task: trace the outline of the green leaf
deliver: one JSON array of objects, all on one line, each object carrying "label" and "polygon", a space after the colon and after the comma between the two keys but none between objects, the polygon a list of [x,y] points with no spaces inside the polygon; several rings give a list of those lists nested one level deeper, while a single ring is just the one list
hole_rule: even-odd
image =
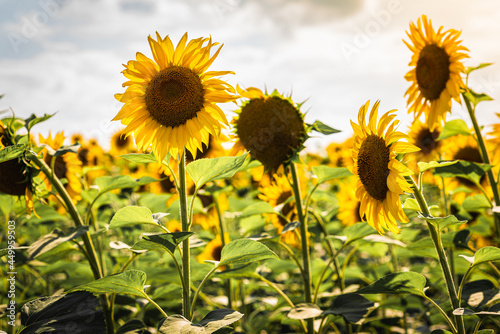
[{"label": "green leaf", "polygon": [[426,170],[433,169],[439,167],[443,167],[452,165],[456,163],[458,161],[448,161],[440,162],[433,161],[429,162],[418,162],[417,164],[421,173],[425,172]]},{"label": "green leaf", "polygon": [[263,214],[270,213],[276,213],[272,206],[266,202],[264,202],[260,201],[260,202],[255,203],[245,208],[238,217],[241,218],[249,217],[250,216]]},{"label": "green leaf", "polygon": [[361,325],[364,320],[372,310],[378,307],[378,303],[375,303],[360,295],[356,294],[344,294],[337,297],[334,301],[331,310],[324,312],[324,314],[330,314],[341,315],[350,322],[354,324]]},{"label": "green leaf", "polygon": [[309,131],[313,130],[325,135],[329,135],[331,134],[340,132],[340,130],[335,129],[325,124],[318,120],[317,120],[312,124],[307,124],[308,128]]},{"label": "green leaf", "polygon": [[408,293],[421,296],[425,296],[424,291],[426,279],[423,275],[415,272],[400,272],[389,274],[368,286],[357,291],[358,294],[395,294]]},{"label": "green leaf", "polygon": [[466,301],[468,305],[475,309],[479,309],[492,302],[499,298],[500,296],[498,295],[499,291],[490,280],[483,279],[466,283],[463,287],[462,294],[461,298]]},{"label": "green leaf", "polygon": [[111,220],[109,225],[109,229],[113,229],[126,226],[142,224],[146,224],[158,226],[160,225],[153,219],[153,215],[150,209],[145,207],[133,206],[127,206],[117,211]]},{"label": "green leaf", "polygon": [[21,324],[26,327],[18,333],[27,334],[60,333],[65,333],[70,329],[74,330],[78,329],[82,333],[106,334],[106,326],[103,312],[99,305],[99,300],[94,296],[86,292],[73,292],[75,293],[61,294],[56,296],[42,297],[28,302],[21,308]]},{"label": "green leaf", "polygon": [[67,153],[78,153],[78,149],[80,148],[80,144],[79,143],[75,143],[75,144],[64,146],[62,146],[54,152],[53,156],[61,156]]},{"label": "green leaf", "polygon": [[289,318],[298,320],[302,320],[314,318],[319,316],[323,313],[321,309],[316,305],[311,303],[300,303],[302,304],[298,304],[293,308],[289,311],[288,316]]},{"label": "green leaf", "polygon": [[316,166],[311,169],[313,169],[313,173],[317,176],[319,185],[320,184],[333,179],[338,178],[345,177],[353,175],[347,168],[343,167],[336,167],[320,166]]},{"label": "green leaf", "polygon": [[440,329],[436,329],[438,330],[434,330],[430,333],[433,334],[454,334],[451,332],[446,330]]},{"label": "green leaf", "polygon": [[95,180],[96,185],[99,187],[99,192],[100,194],[114,190],[119,189],[127,188],[131,188],[148,184],[154,182],[159,181],[159,180],[146,176],[141,178],[135,181],[131,176],[127,175],[121,175],[119,176],[106,176],[100,177]]},{"label": "green leaf", "polygon": [[34,114],[33,114],[28,118],[25,121],[25,125],[28,131],[30,131],[33,126],[37,124],[45,121],[49,119],[53,116],[55,115],[55,113],[53,114],[44,114],[44,116],[40,117],[38,117]]},{"label": "green leaf", "polygon": [[345,236],[342,237],[332,236],[339,239],[343,241],[345,246],[355,241],[363,238],[369,235],[378,233],[376,230],[365,222],[360,222],[345,228],[344,231]]},{"label": "green leaf", "polygon": [[455,164],[447,166],[435,168],[434,173],[435,175],[439,175],[443,177],[461,177],[471,181],[476,184],[479,184],[482,176],[490,169],[491,169],[491,165],[484,164],[480,164],[466,161],[457,161]]},{"label": "green leaf", "polygon": [[244,154],[236,157],[221,157],[209,159],[199,159],[194,161],[187,165],[186,170],[188,172],[195,184],[197,189],[201,188],[206,183],[213,181],[232,177],[243,165],[249,153]]},{"label": "green leaf", "polygon": [[[118,156],[132,162],[139,163],[158,163],[158,159],[155,156],[153,152],[152,152],[148,154],[140,153],[134,153]],[[169,163],[170,158],[170,154],[169,154],[163,159],[162,164],[168,165]]]},{"label": "green leaf", "polygon": [[[500,316],[500,312],[496,312],[484,311],[476,312],[472,310],[464,308],[460,308],[453,310],[453,315],[464,316],[475,315],[480,317],[489,316]],[[492,333],[494,332],[489,332]]]},{"label": "green leaf", "polygon": [[483,209],[491,208],[491,203],[486,196],[482,194],[466,197],[462,204],[462,207],[466,210],[470,212],[471,211],[475,212],[479,211]]},{"label": "green leaf", "polygon": [[476,266],[482,263],[498,261],[500,261],[500,249],[496,247],[490,246],[486,247],[484,247],[478,250],[474,255],[474,261],[471,266]]},{"label": "green leaf", "polygon": [[256,241],[248,239],[240,239],[229,242],[222,250],[220,263],[218,265],[219,267],[227,265],[241,265],[265,259],[272,258],[279,260],[279,257],[265,245]]},{"label": "green leaf", "polygon": [[404,203],[403,205],[403,209],[411,210],[415,211],[419,211],[421,210],[419,205],[415,198],[407,198]]},{"label": "green leaf", "polygon": [[474,71],[488,66],[493,65],[493,63],[481,63],[481,64],[475,67],[469,67],[466,69],[466,73],[467,75]]},{"label": "green leaf", "polygon": [[132,248],[134,250],[165,250],[172,255],[175,251],[176,247],[182,242],[194,234],[194,232],[175,232],[173,233],[168,233],[148,235],[143,235],[141,240],[136,243]]},{"label": "green leaf", "polygon": [[428,222],[440,230],[441,230],[451,225],[459,224],[463,224],[467,222],[468,221],[463,221],[459,220],[454,216],[452,215],[444,217],[434,217],[425,215],[421,213],[419,213],[419,218],[426,220]]},{"label": "green leaf", "polygon": [[159,332],[163,334],[179,333],[186,334],[211,334],[226,326],[238,321],[244,315],[236,311],[229,309],[218,309],[208,313],[198,324],[193,324],[181,315],[173,315],[166,318],[159,324]]},{"label": "green leaf", "polygon": [[0,150],[0,163],[14,159],[19,157],[22,156],[27,146],[24,144],[18,144],[14,145],[8,146]]},{"label": "green leaf", "polygon": [[226,267],[226,270],[220,272],[216,272],[215,275],[221,279],[226,280],[224,279],[235,278],[243,279],[248,278],[255,278],[259,276],[256,273],[257,268],[260,264],[253,262],[255,263],[250,263],[240,267],[228,269]]},{"label": "green leaf", "polygon": [[476,107],[479,102],[484,101],[489,101],[493,100],[491,97],[486,94],[482,93],[477,93],[473,91],[473,90],[469,88],[467,92],[464,93],[465,98],[467,99],[473,104],[474,108]]},{"label": "green leaf", "polygon": [[43,236],[39,239],[30,245],[27,251],[30,260],[31,260],[49,251],[62,243],[75,239],[86,233],[88,230],[88,226],[83,226],[78,228],[72,233],[65,237],[64,234],[60,229],[56,228],[52,232],[48,234]]},{"label": "green leaf", "polygon": [[454,119],[456,120],[451,120],[446,122],[442,132],[441,133],[437,139],[438,141],[441,140],[457,135],[462,135],[467,136],[471,135],[470,129],[469,128],[465,122],[461,119]]},{"label": "green leaf", "polygon": [[148,297],[144,291],[144,286],[146,279],[146,273],[139,270],[132,269],[124,272],[108,276],[78,287],[72,289],[71,291],[87,291],[96,294],[111,294],[115,293],[120,294],[125,294],[137,296],[145,298]]}]

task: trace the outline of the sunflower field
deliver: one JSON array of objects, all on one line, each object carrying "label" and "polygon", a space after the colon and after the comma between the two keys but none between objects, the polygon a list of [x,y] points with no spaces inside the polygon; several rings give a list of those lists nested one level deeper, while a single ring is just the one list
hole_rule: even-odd
[{"label": "sunflower field", "polygon": [[[319,121],[307,121],[301,104],[290,95],[274,90],[229,85],[226,78],[234,72],[209,70],[223,48],[210,38],[189,39],[187,32],[175,46],[169,36],[148,36],[149,50],[124,64],[124,89],[114,97],[122,104],[113,119],[126,126],[112,137],[109,150],[94,139],[58,131],[45,136],[36,134],[37,123],[50,122],[54,114],[34,115],[24,120],[7,111],[0,115],[0,273],[0,333],[164,333],[316,333],[487,334],[500,333],[500,192],[500,124],[478,124],[475,113],[491,97],[468,86],[468,78],[491,64],[485,63],[466,69],[462,60],[471,56],[456,30],[435,29],[425,14],[410,24],[404,42],[412,53],[408,69],[407,112],[415,116],[411,127],[400,127],[399,111],[379,109],[380,101],[361,101],[351,108],[358,116],[350,121],[354,135],[342,143],[334,140],[336,129]],[[309,153],[306,140],[317,133],[332,138],[322,153]],[[446,120],[454,103],[468,110],[468,119]],[[235,112],[229,121],[220,104],[233,103]]]}]

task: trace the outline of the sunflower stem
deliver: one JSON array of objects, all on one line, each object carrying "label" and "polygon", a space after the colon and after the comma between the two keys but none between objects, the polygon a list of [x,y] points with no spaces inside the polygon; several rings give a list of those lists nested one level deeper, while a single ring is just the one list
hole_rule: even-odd
[{"label": "sunflower stem", "polygon": [[[481,130],[477,121],[475,114],[475,108],[472,107],[470,102],[463,90],[462,95],[465,103],[475,131],[477,142],[481,153],[482,159],[484,163],[489,165],[490,161],[482,135]],[[489,169],[486,173],[491,187],[493,192],[494,202],[493,206],[500,206],[500,195],[498,189],[497,183],[491,169]],[[497,235],[498,238],[500,238],[500,212],[494,212],[494,216]]]},{"label": "sunflower stem", "polygon": [[[216,210],[219,222],[220,231],[222,244],[221,249],[225,248],[226,242],[226,226],[224,216],[222,212],[221,211],[218,198],[217,199],[218,193],[216,192],[212,194],[215,208]],[[232,304],[233,304],[232,287],[232,283],[231,279],[228,279],[225,283],[226,294],[228,299],[228,301],[227,305],[229,309],[233,309]]]},{"label": "sunflower stem", "polygon": [[[33,152],[30,156],[32,161],[44,174],[49,180],[52,185],[56,190],[61,198],[63,200],[68,212],[78,228],[85,226],[84,222],[79,213],[71,198],[67,192],[64,186],[49,166]],[[97,280],[104,277],[91,237],[87,230],[82,236],[82,238],[89,263],[95,280]],[[107,295],[101,295],[101,303],[106,318],[107,328],[107,333],[110,334],[114,333],[114,324]]]},{"label": "sunflower stem", "polygon": [[[187,199],[186,172],[185,147],[182,151],[179,164],[179,185],[178,189],[180,205],[180,214],[182,229],[183,232],[189,232],[189,225]],[[191,319],[190,308],[190,280],[191,282],[190,273],[190,262],[189,239],[188,238],[182,242],[182,247],[183,251],[182,256],[182,266],[184,283],[183,288],[182,308],[184,317],[189,320]]]},{"label": "sunflower stem", "polygon": [[[298,217],[300,223],[301,243],[303,266],[303,275],[304,285],[305,303],[312,303],[312,287],[311,282],[312,278],[311,273],[310,260],[309,245],[307,233],[307,223],[304,218],[305,218],[304,211],[303,211],[299,180],[297,169],[295,163],[291,163],[290,168],[293,182],[292,187],[296,204]],[[307,319],[307,334],[314,334],[314,324],[313,319]]]},{"label": "sunflower stem", "polygon": [[[454,310],[460,307],[460,301],[457,294],[453,277],[446,254],[446,252],[443,246],[439,229],[435,226],[428,222],[427,225],[436,250],[444,277],[450,301]],[[411,176],[407,176],[406,179],[409,183],[414,193],[413,194],[419,205],[420,209],[425,216],[431,216],[430,210],[422,193],[417,185]],[[457,333],[462,334],[466,334],[464,325],[463,318],[459,316],[453,316],[456,327]]]}]

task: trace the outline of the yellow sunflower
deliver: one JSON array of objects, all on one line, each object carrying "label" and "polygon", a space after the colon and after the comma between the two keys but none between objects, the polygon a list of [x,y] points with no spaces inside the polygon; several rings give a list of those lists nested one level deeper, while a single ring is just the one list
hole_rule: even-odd
[{"label": "yellow sunflower", "polygon": [[186,152],[186,163],[189,163],[197,159],[212,158],[226,156],[226,151],[221,144],[222,142],[226,142],[229,140],[225,135],[221,134],[219,138],[216,138],[210,134],[208,144],[202,144],[202,150],[198,150],[194,157],[190,152]]},{"label": "yellow sunflower", "polygon": [[138,149],[145,151],[152,144],[152,149],[159,162],[169,153],[176,158],[185,147],[195,158],[197,150],[202,150],[202,144],[208,144],[210,134],[216,137],[220,134],[222,124],[228,125],[225,113],[215,104],[233,101],[236,97],[230,93],[235,92],[232,86],[216,77],[234,72],[226,71],[207,71],[219,53],[222,46],[211,56],[211,48],[217,45],[211,38],[200,38],[188,41],[188,34],[184,34],[175,49],[169,37],[162,38],[157,32],[157,41],[149,35],[148,40],[153,56],[153,60],[138,52],[135,60],[130,60],[122,73],[128,80],[122,85],[128,89],[122,94],[115,94],[116,99],[125,104],[113,120],[121,120],[121,124],[128,125],[123,131],[127,136],[133,132]]},{"label": "yellow sunflower", "polygon": [[329,162],[328,165],[334,167],[345,167],[352,164],[352,159],[350,151],[353,145],[353,138],[351,137],[346,140],[342,143],[333,142],[329,144],[326,148],[326,152],[328,157]]},{"label": "yellow sunflower", "polygon": [[[53,156],[48,151],[46,147],[43,151],[44,160],[49,166],[53,167],[54,174],[60,179],[66,179],[65,189],[73,200],[77,201],[81,199],[82,184],[78,176],[82,173],[81,163],[78,159],[77,154],[69,152],[55,157],[54,164],[52,165]],[[58,132],[53,139],[51,132],[47,138],[45,138],[40,134],[39,139],[40,144],[45,144],[53,150],[57,150],[62,146],[65,139],[64,132]],[[47,189],[51,190],[51,184],[49,180],[45,179]]]},{"label": "yellow sunflower", "polygon": [[[221,236],[219,233],[214,239],[207,243],[202,253],[197,256],[197,260],[202,263],[207,260],[220,261],[221,257],[222,248],[222,241]],[[228,233],[225,233],[225,244],[229,243],[230,241]],[[221,270],[224,270],[224,267],[221,267]]]},{"label": "yellow sunflower", "polygon": [[[492,164],[497,166],[500,162],[500,123],[497,123],[492,125],[493,130],[489,133],[487,134],[491,136],[491,137],[488,141],[492,149],[488,152],[491,154],[490,159]],[[496,113],[497,117],[500,118],[500,113]]]},{"label": "yellow sunflower", "polygon": [[133,152],[133,140],[132,136],[127,136],[120,130],[112,134],[109,153],[114,158],[119,156]]},{"label": "yellow sunflower", "polygon": [[248,99],[237,113],[239,114],[233,120],[238,139],[231,152],[237,152],[245,149],[249,151],[252,157],[260,161],[267,170],[274,172],[281,166],[290,162],[303,148],[303,144],[307,138],[307,133],[303,115],[300,110],[300,105],[295,104],[291,99],[283,96],[276,91],[270,94],[264,94],[260,89],[252,87],[244,90],[237,86],[238,93],[243,97]]},{"label": "yellow sunflower", "polygon": [[337,194],[338,205],[339,207],[337,216],[341,223],[345,226],[350,226],[362,221],[360,214],[360,201],[356,197],[356,178],[350,177],[345,180],[339,185],[339,190]]},{"label": "yellow sunflower", "polygon": [[432,131],[438,125],[446,120],[446,113],[450,111],[452,98],[460,103],[460,89],[465,87],[461,76],[466,70],[461,60],[469,56],[462,51],[468,51],[458,39],[461,32],[453,29],[445,31],[440,27],[438,31],[434,31],[431,21],[423,14],[418,20],[417,25],[410,23],[410,33],[407,33],[412,45],[403,41],[413,53],[409,66],[414,67],[406,74],[405,80],[413,82],[404,95],[409,97],[407,103],[410,106],[408,112],[415,112],[415,118],[419,118],[421,114],[425,114],[427,126]]},{"label": "yellow sunflower", "polygon": [[396,159],[396,155],[418,151],[417,147],[409,143],[398,141],[400,139],[408,140],[408,136],[395,130],[399,121],[393,120],[396,115],[392,113],[394,110],[386,112],[377,123],[379,100],[374,104],[369,115],[369,121],[367,125],[365,120],[369,105],[369,101],[360,108],[358,115],[358,124],[351,122],[354,133],[354,143],[352,151],[353,165],[349,167],[350,171],[358,177],[356,188],[356,196],[360,202],[359,215],[380,233],[383,234],[385,229],[396,233],[400,232],[396,220],[407,223],[408,219],[404,214],[399,196],[405,192],[412,192],[404,177],[413,174],[407,167]]}]

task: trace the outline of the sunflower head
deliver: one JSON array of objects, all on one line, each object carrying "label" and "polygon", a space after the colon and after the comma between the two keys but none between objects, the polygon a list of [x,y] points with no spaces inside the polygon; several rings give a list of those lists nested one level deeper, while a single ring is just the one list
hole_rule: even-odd
[{"label": "sunflower head", "polygon": [[127,136],[120,130],[113,134],[111,138],[110,149],[109,153],[112,157],[116,157],[124,154],[131,153],[133,150],[133,140],[132,136]]},{"label": "sunflower head", "polygon": [[131,60],[125,65],[124,75],[128,80],[122,85],[128,89],[122,94],[116,94],[115,97],[125,104],[113,120],[120,120],[122,124],[127,125],[123,132],[128,136],[133,132],[138,148],[145,151],[152,145],[152,149],[159,162],[169,153],[176,158],[186,148],[195,158],[197,150],[202,150],[202,144],[208,145],[210,134],[218,138],[223,124],[228,125],[225,114],[216,104],[235,100],[233,87],[216,77],[231,73],[227,71],[206,71],[220,52],[221,46],[211,56],[211,49],[218,44],[210,38],[200,38],[188,41],[187,32],[181,39],[175,48],[167,35],[164,39],[157,32],[155,41],[150,35],[148,39],[153,56],[153,60],[138,52],[135,60]]},{"label": "sunflower head", "polygon": [[377,123],[379,100],[374,104],[369,115],[369,121],[367,125],[365,120],[369,105],[369,101],[360,108],[358,115],[358,124],[351,122],[354,132],[354,143],[352,151],[353,164],[350,168],[351,172],[358,177],[356,188],[356,197],[360,201],[359,216],[365,220],[381,234],[386,230],[390,230],[395,233],[400,233],[396,221],[407,222],[408,220],[403,211],[399,196],[405,192],[412,192],[404,177],[413,174],[406,166],[396,159],[398,154],[419,151],[417,147],[409,143],[397,141],[401,139],[408,140],[408,136],[395,130],[399,121],[394,120],[395,114],[391,111],[386,112]]},{"label": "sunflower head", "polygon": [[460,89],[465,87],[461,76],[466,70],[461,60],[469,56],[463,51],[468,51],[458,39],[461,32],[451,29],[444,32],[442,27],[435,31],[430,20],[424,15],[417,20],[417,25],[410,23],[410,33],[407,33],[411,43],[403,41],[413,53],[409,66],[413,67],[404,78],[412,83],[406,93],[408,97],[409,112],[414,112],[417,119],[424,112],[428,128],[432,131],[438,125],[446,120],[446,113],[450,111],[452,98],[460,103]]},{"label": "sunflower head", "polygon": [[252,157],[258,160],[270,171],[276,171],[281,166],[287,164],[304,148],[303,144],[307,138],[307,131],[303,115],[300,110],[300,105],[295,104],[291,99],[283,96],[276,91],[270,94],[264,93],[259,89],[253,87],[243,90],[237,87],[238,93],[248,99],[237,112],[238,116],[233,121],[238,139],[235,148],[243,148],[249,151]]}]

